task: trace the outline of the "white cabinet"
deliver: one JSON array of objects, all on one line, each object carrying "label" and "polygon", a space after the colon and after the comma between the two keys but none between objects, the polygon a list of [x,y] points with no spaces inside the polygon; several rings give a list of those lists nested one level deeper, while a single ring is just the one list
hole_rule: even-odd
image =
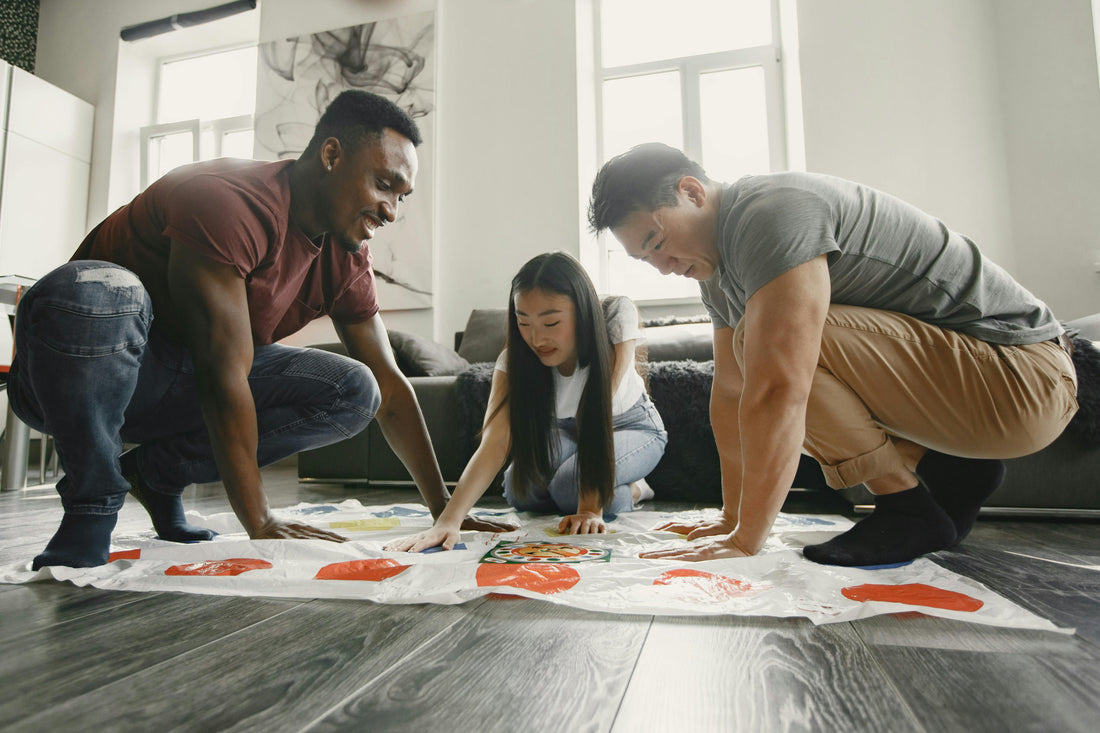
[{"label": "white cabinet", "polygon": [[37,278],[68,260],[87,231],[87,208],[94,106],[20,69],[0,63],[0,143],[0,275],[16,274]]}]

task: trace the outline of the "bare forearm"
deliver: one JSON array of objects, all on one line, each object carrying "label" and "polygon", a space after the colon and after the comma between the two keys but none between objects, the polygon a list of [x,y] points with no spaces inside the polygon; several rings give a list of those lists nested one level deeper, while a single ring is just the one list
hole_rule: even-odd
[{"label": "bare forearm", "polygon": [[738,527],[735,533],[738,542],[751,552],[756,552],[762,547],[774,521],[782,507],[795,473],[804,436],[805,412],[805,401],[796,397],[749,400],[741,406],[740,419],[743,465]]},{"label": "bare forearm", "polygon": [[578,502],[577,513],[591,513],[602,517],[602,507],[600,501],[599,493],[594,490],[580,489],[578,496]]},{"label": "bare forearm", "polygon": [[742,489],[742,448],[738,413],[739,407],[737,400],[715,396],[711,400],[710,417],[720,461],[723,504],[723,515],[735,524],[738,516]]},{"label": "bare forearm", "polygon": [[270,512],[263,486],[257,461],[258,431],[254,404],[248,385],[220,384],[214,379],[200,389],[200,402],[209,433],[216,463],[227,493],[227,497],[236,515],[250,536],[255,536],[270,519]]},{"label": "bare forearm", "polygon": [[436,526],[443,526],[457,530],[463,521],[490,485],[503,466],[506,459],[507,448],[502,449],[485,438],[465,468],[450,500],[436,521]]},{"label": "bare forearm", "polygon": [[441,515],[450,497],[442,478],[422,414],[411,389],[398,391],[384,402],[377,415],[379,425],[387,442],[409,472],[433,516],[437,518]]}]

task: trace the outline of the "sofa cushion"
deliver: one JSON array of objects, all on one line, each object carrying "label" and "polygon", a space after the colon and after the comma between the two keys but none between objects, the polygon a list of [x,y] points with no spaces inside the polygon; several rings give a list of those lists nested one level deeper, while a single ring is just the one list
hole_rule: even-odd
[{"label": "sofa cushion", "polygon": [[389,340],[400,370],[405,376],[412,377],[435,376],[453,376],[469,367],[469,362],[453,350],[428,339],[404,332],[391,330],[389,334]]},{"label": "sofa cushion", "polygon": [[461,339],[457,353],[469,363],[494,362],[504,348],[507,336],[507,309],[476,309],[471,312]]},{"label": "sofa cushion", "polygon": [[650,362],[677,361],[687,360],[697,362],[713,361],[713,328],[711,322],[686,323],[646,326],[644,331],[647,348],[647,357]]},{"label": "sofa cushion", "polygon": [[1100,341],[1100,313],[1062,323],[1063,325],[1070,334],[1072,336],[1095,342]]}]

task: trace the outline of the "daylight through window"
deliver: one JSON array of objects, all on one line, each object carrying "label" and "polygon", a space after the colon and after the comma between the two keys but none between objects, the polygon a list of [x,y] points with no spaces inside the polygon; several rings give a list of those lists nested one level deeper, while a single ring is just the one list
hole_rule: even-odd
[{"label": "daylight through window", "polygon": [[179,165],[221,157],[251,158],[253,148],[253,114],[255,102],[257,67],[257,50],[255,45],[199,55],[163,60],[159,66],[154,124],[141,129],[142,151],[142,188]]},{"label": "daylight through window", "polygon": [[[673,5],[665,0],[598,0],[595,37],[598,80],[598,148],[600,163],[643,142],[662,142],[678,148],[702,164],[711,178],[728,183],[744,175],[786,168],[778,23],[778,0],[680,0]],[[624,294],[641,301],[699,297],[695,281],[663,276],[651,267],[627,257],[612,235],[600,236],[600,284],[605,291]]]}]

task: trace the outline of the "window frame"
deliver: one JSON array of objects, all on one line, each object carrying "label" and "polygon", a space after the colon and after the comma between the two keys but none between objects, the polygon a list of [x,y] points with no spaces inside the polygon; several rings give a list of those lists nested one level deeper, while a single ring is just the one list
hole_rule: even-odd
[{"label": "window frame", "polygon": [[[592,0],[593,25],[595,112],[595,148],[597,169],[605,162],[603,92],[604,82],[664,72],[677,72],[680,80],[681,108],[683,136],[683,152],[691,159],[703,162],[700,78],[705,73],[760,67],[764,72],[766,113],[768,124],[770,169],[777,172],[788,168],[788,134],[786,121],[780,4],[781,0],[769,0],[772,31],[772,44],[609,67],[602,66],[601,0]],[[595,239],[599,271],[594,279],[600,292],[609,292],[609,253],[619,246],[607,232],[601,232]],[[630,296],[637,303],[668,305],[700,303],[700,295],[689,297],[680,296],[644,298]]]},{"label": "window frame", "polygon": [[[221,157],[223,137],[226,133],[242,131],[254,131],[254,110],[252,114],[238,115],[209,119],[194,119],[166,122],[156,122],[139,128],[140,152],[140,186],[143,191],[155,180],[150,176],[151,144],[161,137],[184,132],[192,132],[192,162],[203,160],[201,139],[204,132],[211,132],[213,136],[213,158]],[[241,49],[256,47],[258,43],[238,43],[181,54],[168,55],[155,59],[156,69],[153,88],[151,117],[154,121],[159,119],[159,106],[163,72],[165,65],[180,61],[225,53]]]},{"label": "window frame", "polygon": [[199,119],[193,119],[175,122],[155,124],[141,127],[139,131],[140,145],[140,182],[141,190],[145,190],[152,181],[150,175],[151,145],[160,138],[175,134],[190,132],[192,136],[192,163],[200,158],[200,145],[201,123]]}]

